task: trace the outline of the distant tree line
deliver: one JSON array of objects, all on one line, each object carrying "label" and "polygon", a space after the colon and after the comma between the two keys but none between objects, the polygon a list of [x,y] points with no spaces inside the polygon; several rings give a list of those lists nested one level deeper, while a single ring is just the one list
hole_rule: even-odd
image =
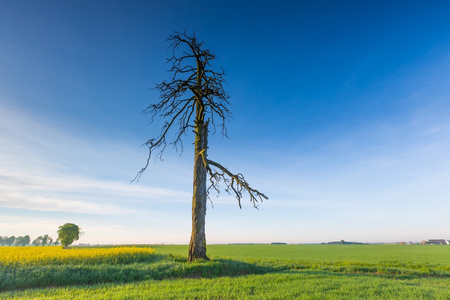
[{"label": "distant tree line", "polygon": [[58,240],[54,241],[53,240],[48,234],[46,234],[38,237],[32,241],[29,235],[21,236],[17,237],[13,236],[7,237],[9,236],[0,236],[0,246],[27,246],[31,244],[31,245],[36,246],[42,246],[59,245],[59,241]]},{"label": "distant tree line", "polygon": [[337,244],[348,245],[362,245],[366,243],[356,242],[355,242],[340,240],[342,241],[335,241],[324,243],[323,244],[333,245]]}]

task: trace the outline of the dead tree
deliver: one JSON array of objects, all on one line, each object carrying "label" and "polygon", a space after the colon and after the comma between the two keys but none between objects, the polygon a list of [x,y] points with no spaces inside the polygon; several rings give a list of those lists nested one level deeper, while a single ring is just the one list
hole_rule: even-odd
[{"label": "dead tree", "polygon": [[[222,135],[227,136],[226,126],[225,122],[230,118],[231,114],[229,109],[228,94],[223,90],[224,72],[222,68],[218,71],[213,69],[212,62],[215,58],[215,54],[208,49],[204,49],[204,43],[198,41],[195,34],[191,36],[184,33],[176,32],[168,38],[173,55],[166,61],[172,66],[169,70],[172,74],[171,78],[156,85],[155,89],[160,93],[160,102],[148,106],[142,113],[150,115],[150,124],[156,118],[163,119],[164,123],[160,135],[147,141],[144,145],[148,147],[149,152],[145,166],[139,171],[134,180],[138,180],[148,166],[152,156],[156,151],[156,157],[161,157],[168,144],[173,146],[177,151],[183,152],[183,145],[182,138],[192,129],[195,135],[195,141],[192,210],[192,232],[189,247],[189,261],[197,259],[208,259],[206,252],[205,223],[207,201],[211,188],[219,193],[219,181],[225,185],[225,191],[236,196],[239,207],[241,207],[241,200],[245,192],[249,193],[251,203],[256,207],[259,202],[269,198],[250,186],[241,173],[234,174],[220,164],[208,158],[208,126],[212,125],[216,133],[216,127],[220,127]],[[175,131],[175,135],[171,139],[169,135],[171,130]],[[207,186],[209,176],[209,186]]]}]

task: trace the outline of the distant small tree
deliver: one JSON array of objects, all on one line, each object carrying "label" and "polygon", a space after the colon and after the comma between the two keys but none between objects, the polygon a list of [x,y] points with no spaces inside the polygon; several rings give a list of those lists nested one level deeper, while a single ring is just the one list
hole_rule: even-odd
[{"label": "distant small tree", "polygon": [[8,237],[9,236],[0,236],[0,246],[5,246],[7,245]]},{"label": "distant small tree", "polygon": [[31,239],[29,235],[27,235],[23,237],[22,242],[22,246],[28,246],[30,243]]},{"label": "distant small tree", "polygon": [[37,237],[34,241],[33,239],[32,245],[37,246],[48,246],[52,245],[53,241],[53,239],[47,234],[45,234],[45,235]]},{"label": "distant small tree", "polygon": [[17,246],[26,246],[30,244],[30,238],[27,234],[26,236],[21,236],[16,238],[14,242],[14,245]]},{"label": "distant small tree", "polygon": [[75,241],[79,239],[80,233],[81,235],[80,229],[78,226],[72,223],[67,223],[62,226],[59,226],[58,235],[58,239],[61,243],[65,249]]},{"label": "distant small tree", "polygon": [[43,237],[41,236],[39,236],[33,240],[32,243],[33,246],[41,246],[42,244]]},{"label": "distant small tree", "polygon": [[46,236],[45,234],[42,238],[42,242],[41,245],[44,246],[49,246],[53,243],[53,239],[46,234]]},{"label": "distant small tree", "polygon": [[10,236],[12,237],[4,237],[7,239],[4,239],[4,244],[8,246],[10,246],[14,244],[16,237],[14,236]]}]

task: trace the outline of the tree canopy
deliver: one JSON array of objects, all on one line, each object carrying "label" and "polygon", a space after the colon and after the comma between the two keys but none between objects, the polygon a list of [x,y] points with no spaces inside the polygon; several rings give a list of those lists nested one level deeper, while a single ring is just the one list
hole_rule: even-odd
[{"label": "tree canopy", "polygon": [[58,239],[65,248],[72,244],[74,241],[78,240],[81,233],[80,228],[76,225],[72,223],[67,223],[65,224],[59,227],[59,228],[57,232],[58,234]]}]

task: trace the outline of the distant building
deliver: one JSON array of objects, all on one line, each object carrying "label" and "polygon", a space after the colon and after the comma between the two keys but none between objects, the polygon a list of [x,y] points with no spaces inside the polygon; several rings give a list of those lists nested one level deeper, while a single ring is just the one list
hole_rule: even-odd
[{"label": "distant building", "polygon": [[450,242],[448,240],[442,239],[431,239],[427,242],[430,244],[441,245],[447,244],[450,244]]}]

